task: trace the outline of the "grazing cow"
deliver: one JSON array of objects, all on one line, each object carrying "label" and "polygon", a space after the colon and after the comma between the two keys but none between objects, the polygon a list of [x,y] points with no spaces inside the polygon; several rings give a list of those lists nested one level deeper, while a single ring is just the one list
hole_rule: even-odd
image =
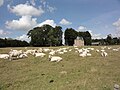
[{"label": "grazing cow", "polygon": [[49,60],[53,62],[58,62],[62,60],[62,58],[58,56],[53,56],[49,55]]},{"label": "grazing cow", "polygon": [[64,52],[57,52],[60,54],[64,54]]},{"label": "grazing cow", "polygon": [[105,57],[108,56],[107,52],[101,52],[101,56]]},{"label": "grazing cow", "polygon": [[0,54],[0,58],[5,59],[9,59],[9,54]]},{"label": "grazing cow", "polygon": [[50,55],[54,55],[55,53],[55,51],[52,51],[48,54]]},{"label": "grazing cow", "polygon": [[119,51],[119,49],[113,49],[113,51]]},{"label": "grazing cow", "polygon": [[47,54],[41,53],[34,53],[34,56],[37,57],[43,57]]},{"label": "grazing cow", "polygon": [[27,54],[24,53],[22,54],[18,57],[22,59],[23,58],[27,58],[28,57]]},{"label": "grazing cow", "polygon": [[87,55],[85,53],[81,53],[80,55],[81,57],[85,57]]},{"label": "grazing cow", "polygon": [[96,51],[96,52],[100,52],[97,48]]},{"label": "grazing cow", "polygon": [[13,50],[9,52],[9,57],[10,55],[9,60],[12,60],[13,57],[18,58],[19,58],[19,56],[24,52],[21,50],[17,51],[19,50]]},{"label": "grazing cow", "polygon": [[32,50],[27,50],[27,51],[23,53],[28,54],[32,54],[38,51],[36,49],[34,50],[30,49]]},{"label": "grazing cow", "polygon": [[47,48],[46,48],[42,50],[45,52],[49,52],[51,50]]},{"label": "grazing cow", "polygon": [[85,54],[88,56],[93,56],[89,53]]}]

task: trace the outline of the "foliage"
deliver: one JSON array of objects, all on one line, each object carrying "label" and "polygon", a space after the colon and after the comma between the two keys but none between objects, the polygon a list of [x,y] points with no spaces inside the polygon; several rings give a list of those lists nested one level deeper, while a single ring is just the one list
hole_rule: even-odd
[{"label": "foliage", "polygon": [[107,38],[103,39],[92,39],[92,42],[100,42],[102,46],[103,45],[120,45],[120,38],[116,37],[113,38],[111,34],[107,35]]},{"label": "foliage", "polygon": [[25,41],[16,40],[10,39],[0,39],[0,47],[21,47],[30,46],[28,45],[30,44]]},{"label": "foliage", "polygon": [[[53,27],[49,25],[46,24],[40,27],[36,27],[27,32],[28,37],[31,37],[31,39],[30,43],[28,43],[25,41],[16,40],[10,39],[0,39],[0,47],[20,47],[32,45],[33,46],[62,46],[62,41],[63,43],[62,38],[63,38],[62,36],[63,32],[62,31],[62,27],[60,26]],[[65,37],[64,36],[65,41],[65,45],[73,46],[74,42],[74,41],[77,37],[78,36],[83,38],[84,40],[84,44],[87,45],[91,45],[92,42],[100,42],[100,45],[120,45],[120,37],[112,37],[112,35],[111,34],[107,35],[107,38],[105,39],[91,39],[92,37],[90,33],[88,32],[90,31],[79,32],[75,30],[72,28],[67,28],[65,31],[64,35]]]},{"label": "foliage", "polygon": [[107,36],[106,40],[108,45],[112,45],[114,43],[112,37],[112,35],[111,34],[107,35]]},{"label": "foliage", "polygon": [[84,40],[85,45],[91,45],[91,35],[88,31],[84,32],[78,32],[71,28],[67,28],[65,31],[65,44],[68,45],[72,46],[74,44],[74,40],[75,40],[77,36],[82,37]]},{"label": "foliage", "polygon": [[92,42],[91,38],[91,34],[87,31],[85,32],[78,32],[78,36],[81,37],[83,37],[85,45],[91,45],[91,40]]},{"label": "foliage", "polygon": [[36,27],[29,31],[27,35],[30,37],[31,37],[31,42],[29,43],[33,46],[58,46],[62,45],[62,27],[58,26],[57,25],[54,29],[52,26],[46,24],[46,25],[41,26],[43,27]]},{"label": "foliage", "polygon": [[74,39],[76,39],[77,35],[77,31],[75,31],[75,30],[71,28],[67,28],[65,31],[65,44],[68,45],[72,46],[74,43]]}]

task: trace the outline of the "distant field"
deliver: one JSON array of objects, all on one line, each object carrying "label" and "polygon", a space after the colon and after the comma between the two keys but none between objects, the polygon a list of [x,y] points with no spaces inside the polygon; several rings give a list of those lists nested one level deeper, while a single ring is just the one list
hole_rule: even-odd
[{"label": "distant field", "polygon": [[[71,53],[70,51],[62,55],[55,54],[63,58],[63,61],[59,62],[50,62],[48,59],[48,54],[44,57],[43,58],[31,56],[30,54],[28,58],[10,61],[8,60],[0,59],[0,90],[113,90],[114,84],[116,84],[120,85],[120,50],[118,51],[113,51],[112,49],[116,48],[120,47],[120,46],[109,46],[113,48],[109,49],[111,50],[105,49],[108,54],[108,56],[107,57],[103,57],[98,53],[94,51],[91,51],[92,56],[90,57],[80,57],[78,53],[76,53],[74,47],[68,47],[72,49]],[[0,54],[3,53],[7,53],[9,52],[11,48],[0,48]],[[101,46],[96,46],[93,48],[97,49],[101,49]],[[33,49],[38,48],[40,47],[28,47],[28,49]],[[61,48],[63,47],[49,47],[55,49]],[[21,49],[25,50],[25,48],[12,48],[15,49]],[[84,47],[85,48],[89,46]]]}]

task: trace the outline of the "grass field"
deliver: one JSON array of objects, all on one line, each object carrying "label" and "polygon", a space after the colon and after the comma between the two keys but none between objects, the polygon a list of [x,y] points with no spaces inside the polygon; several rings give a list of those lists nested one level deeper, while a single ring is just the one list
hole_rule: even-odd
[{"label": "grass field", "polygon": [[[120,85],[120,50],[117,52],[110,50],[106,50],[108,54],[108,56],[107,57],[103,57],[98,53],[94,51],[90,52],[92,53],[92,56],[90,57],[83,57],[85,58],[80,57],[78,53],[75,53],[74,48],[73,51],[66,53],[63,55],[58,55],[61,56],[63,59],[63,61],[59,62],[50,62],[48,59],[48,55],[42,58],[38,57],[34,57],[31,55],[29,55],[29,57],[24,59],[14,60],[12,61],[0,59],[0,90],[113,90],[114,84],[116,84]],[[0,53],[7,53],[9,52],[11,48],[0,48]],[[120,46],[112,46],[112,48],[116,48],[120,47]],[[54,49],[60,48],[58,47],[50,47]],[[95,48],[99,49],[100,47],[99,45],[97,48],[97,46],[93,48]],[[23,48],[13,48],[16,49],[25,49]],[[29,46],[28,50],[30,48]],[[69,47],[72,48],[74,47]]]}]

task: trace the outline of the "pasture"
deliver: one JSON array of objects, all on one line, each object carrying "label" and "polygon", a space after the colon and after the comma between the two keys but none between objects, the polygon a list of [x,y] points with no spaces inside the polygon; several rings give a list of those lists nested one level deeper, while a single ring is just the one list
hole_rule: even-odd
[{"label": "pasture", "polygon": [[[108,54],[108,56],[104,57],[101,56],[101,54],[95,51],[97,49],[101,50],[102,49],[100,48],[104,46],[94,46],[93,48],[96,49],[89,52],[93,55],[92,56],[86,57],[80,57],[78,53],[74,47],[70,47],[68,48],[73,50],[69,51],[63,54],[56,54],[54,55],[62,57],[62,61],[58,62],[50,62],[48,56],[48,52],[46,52],[46,56],[44,57],[33,57],[35,56],[28,54],[28,58],[24,58],[16,60],[9,61],[9,60],[0,59],[0,90],[113,90],[114,84],[116,84],[120,85],[120,48],[119,51],[114,51],[112,50],[120,47],[120,46],[109,46],[112,49],[108,49],[108,45],[105,49]],[[0,48],[0,54],[9,52],[11,48],[4,48]],[[42,47],[45,48],[51,48],[55,50],[59,48],[64,48],[62,47]],[[29,47],[26,49],[37,49],[40,47]],[[24,52],[25,48],[13,48],[11,49],[15,49],[19,50],[22,49]],[[91,46],[86,46],[83,48],[87,48]],[[82,48],[80,47],[79,47],[77,48]]]}]

